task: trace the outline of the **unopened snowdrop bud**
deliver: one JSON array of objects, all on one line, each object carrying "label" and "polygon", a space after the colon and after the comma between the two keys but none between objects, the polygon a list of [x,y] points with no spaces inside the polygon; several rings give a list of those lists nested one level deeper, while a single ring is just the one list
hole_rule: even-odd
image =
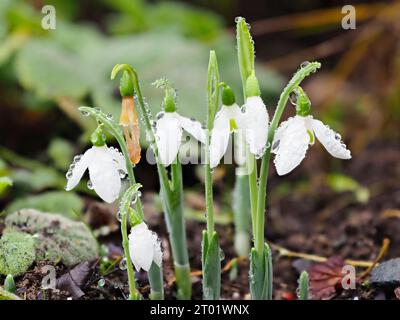
[{"label": "unopened snowdrop bud", "polygon": [[341,159],[351,159],[351,153],[341,139],[340,135],[332,130],[329,126],[325,125],[319,120],[314,119],[310,114],[311,108],[311,103],[309,99],[302,89],[299,86],[295,91],[297,95],[296,108],[297,115],[281,123],[274,136],[274,140],[272,144],[272,152],[276,154],[274,161],[278,175],[284,175],[290,172],[301,163],[305,156],[309,145],[313,145],[316,137],[330,154],[335,157]]},{"label": "unopened snowdrop bud", "polygon": [[118,150],[112,147],[108,148],[105,143],[105,138],[100,125],[91,136],[93,147],[89,149],[82,155],[76,156],[71,164],[66,176],[67,178],[67,184],[65,188],[68,191],[73,189],[78,184],[86,170],[88,169],[90,178],[88,184],[105,202],[112,203],[119,197],[121,186],[121,178],[127,174],[124,157]]},{"label": "unopened snowdrop bud", "polygon": [[257,158],[261,157],[265,152],[267,144],[269,116],[266,107],[260,96],[261,92],[259,87],[258,80],[253,72],[248,78],[246,82],[246,92],[247,98],[245,104],[242,109],[244,113],[243,128],[245,131],[245,138],[251,152]]},{"label": "unopened snowdrop bud", "polygon": [[162,261],[162,255],[161,244],[156,234],[148,229],[148,227],[144,221],[132,227],[129,237],[129,250],[132,262],[138,272],[142,269],[148,272],[153,262],[158,266],[161,267]]},{"label": "unopened snowdrop bud", "polygon": [[194,137],[194,138],[203,143],[205,142],[205,133],[200,122],[182,116],[177,113],[175,101],[176,95],[174,89],[168,85],[165,89],[165,96],[163,102],[164,111],[160,112],[157,116],[155,128],[155,133],[158,150],[161,163],[165,166],[172,164],[175,160],[178,154],[182,141],[183,129]]}]

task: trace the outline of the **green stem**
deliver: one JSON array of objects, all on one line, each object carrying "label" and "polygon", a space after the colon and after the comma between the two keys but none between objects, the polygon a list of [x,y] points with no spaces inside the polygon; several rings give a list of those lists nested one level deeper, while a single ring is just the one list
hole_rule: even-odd
[{"label": "green stem", "polygon": [[140,295],[137,290],[136,287],[133,267],[129,251],[129,243],[127,231],[127,216],[125,213],[121,218],[121,225],[122,243],[127,266],[127,271],[129,287],[129,293],[130,291],[129,299],[132,300],[140,300]]},{"label": "green stem", "polygon": [[207,233],[210,242],[214,231],[215,226],[214,223],[214,219],[213,196],[212,173],[210,166],[209,151],[208,153],[209,148],[210,136],[210,130],[207,130],[205,148],[206,152],[205,153],[205,190],[206,210],[207,214],[206,218],[207,224]]},{"label": "green stem", "polygon": [[171,203],[172,205],[170,214],[167,215],[168,227],[170,235],[172,251],[174,258],[174,266],[177,284],[178,286],[178,299],[191,299],[191,281],[186,232],[183,210],[183,196],[182,173],[181,165],[178,159],[171,166],[171,181],[173,197]]},{"label": "green stem", "polygon": [[162,272],[162,268],[158,266],[155,262],[153,262],[148,273],[151,291],[150,295],[150,299],[153,300],[164,300],[163,276]]}]

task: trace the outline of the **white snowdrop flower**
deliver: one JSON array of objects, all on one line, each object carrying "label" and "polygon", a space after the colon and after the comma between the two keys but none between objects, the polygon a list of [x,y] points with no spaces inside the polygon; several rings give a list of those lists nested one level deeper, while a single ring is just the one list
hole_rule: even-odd
[{"label": "white snowdrop flower", "polygon": [[132,262],[138,272],[142,269],[148,272],[153,262],[158,266],[161,267],[162,261],[162,253],[160,241],[155,233],[149,230],[145,222],[140,223],[131,228],[131,231],[129,237],[129,250]]},{"label": "white snowdrop flower", "polygon": [[246,99],[246,103],[243,107],[243,121],[245,133],[245,138],[247,143],[249,147],[250,152],[255,155],[256,158],[260,158],[264,153],[266,148],[268,136],[268,128],[269,116],[265,105],[260,96],[251,96]]},{"label": "white snowdrop flower", "polygon": [[311,110],[311,102],[306,94],[301,87],[297,87],[293,92],[296,98],[295,102],[297,115],[281,123],[275,133],[271,151],[276,154],[274,161],[278,175],[283,175],[290,172],[301,163],[304,158],[309,145],[313,145],[316,137],[330,154],[336,158],[347,159],[351,159],[351,153],[341,139],[340,135],[332,130],[329,126],[325,125],[319,120],[314,119],[310,114]]},{"label": "white snowdrop flower", "polygon": [[276,154],[274,161],[278,175],[284,175],[290,172],[301,163],[305,156],[309,145],[313,145],[316,137],[330,154],[335,157],[341,159],[351,159],[351,153],[346,146],[341,140],[341,136],[333,131],[330,127],[325,125],[319,120],[314,119],[311,115],[305,116],[296,115],[281,124],[275,134],[272,146],[272,152]]},{"label": "white snowdrop flower", "polygon": [[184,117],[178,114],[175,109],[175,96],[167,88],[164,100],[164,111],[159,113],[157,117],[155,128],[156,144],[157,144],[160,160],[164,166],[167,166],[174,162],[178,154],[182,141],[182,135],[184,130],[194,137],[194,138],[203,143],[205,142],[205,132],[201,125],[201,123],[195,120]]},{"label": "white snowdrop flower", "polygon": [[242,122],[243,116],[240,107],[234,101],[230,104],[228,104],[232,101],[225,101],[221,108],[217,113],[214,122],[214,126],[212,130],[211,136],[210,147],[210,167],[213,168],[217,166],[224,155],[227,149],[229,141],[230,133],[236,131],[242,127]]},{"label": "white snowdrop flower", "polygon": [[[124,177],[127,173],[124,157],[118,150],[112,147],[107,147],[103,139],[103,133],[97,129],[92,136],[92,142],[94,145],[83,154],[75,157],[66,175],[67,179],[67,184],[65,188],[68,191],[73,189],[78,184],[86,170],[88,169],[90,180],[88,183],[88,187],[93,188],[100,198],[109,203],[113,202],[118,198],[121,187],[121,177]],[[93,140],[94,136],[98,140]]]},{"label": "white snowdrop flower", "polygon": [[252,86],[246,85],[254,90],[248,90],[249,97],[242,109],[235,103],[235,97],[233,92],[229,86],[225,86],[222,93],[222,101],[223,105],[216,115],[211,136],[210,149],[210,166],[213,168],[218,165],[225,153],[229,142],[230,133],[236,132],[235,142],[234,146],[235,150],[235,159],[239,164],[243,164],[245,160],[245,151],[243,147],[243,141],[248,144],[250,152],[258,158],[265,152],[268,132],[268,114],[265,106],[262,100],[257,94],[259,94],[258,84],[255,76],[250,76],[248,81]]}]

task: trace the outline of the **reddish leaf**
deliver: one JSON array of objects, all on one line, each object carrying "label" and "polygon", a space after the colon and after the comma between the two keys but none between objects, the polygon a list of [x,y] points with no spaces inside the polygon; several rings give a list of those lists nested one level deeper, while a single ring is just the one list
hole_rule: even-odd
[{"label": "reddish leaf", "polygon": [[395,289],[394,292],[397,299],[400,300],[400,287],[399,287]]},{"label": "reddish leaf", "polygon": [[341,288],[341,281],[343,276],[342,271],[344,264],[343,260],[338,257],[330,257],[327,261],[320,263],[312,265],[309,271],[310,290],[313,299],[321,300],[325,300],[332,299],[337,293],[337,289]]}]

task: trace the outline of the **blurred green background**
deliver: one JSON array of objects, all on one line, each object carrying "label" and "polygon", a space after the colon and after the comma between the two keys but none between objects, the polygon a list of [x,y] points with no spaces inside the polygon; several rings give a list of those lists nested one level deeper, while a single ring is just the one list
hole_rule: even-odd
[{"label": "blurred green background", "polygon": [[[322,71],[306,80],[305,87],[313,102],[315,115],[341,133],[356,159],[359,155],[367,159],[379,153],[381,147],[399,157],[400,91],[400,31],[400,10],[398,1],[353,1],[357,15],[357,27],[354,31],[341,29],[342,6],[348,3],[340,1],[258,1],[226,0],[168,1],[118,0],[80,1],[1,0],[0,6],[0,208],[10,212],[25,206],[69,215],[83,210],[83,202],[75,193],[64,193],[65,173],[74,154],[86,149],[88,135],[94,124],[76,110],[81,105],[100,107],[118,117],[120,106],[117,81],[110,81],[110,71],[116,63],[130,63],[138,70],[144,93],[154,114],[160,110],[162,92],[151,86],[152,81],[166,76],[178,90],[178,105],[180,113],[203,121],[206,109],[205,87],[209,49],[216,49],[222,79],[233,87],[241,102],[241,85],[235,49],[234,16],[245,16],[251,26],[256,44],[257,68],[263,94],[271,113],[287,80],[303,61],[320,60],[323,65]],[[273,194],[277,197],[286,195],[292,190],[305,191],[304,180],[313,182],[324,171],[323,182],[335,192],[349,191],[356,193],[356,201],[369,201],[368,181],[360,181],[359,167],[329,159],[319,145],[287,182],[273,180]],[[137,170],[138,178],[148,190],[157,190],[157,176],[148,164],[140,163]],[[41,26],[42,6],[51,3],[56,9],[56,30],[44,30]],[[184,170],[188,188],[199,183],[194,169],[189,166]],[[233,180],[223,171],[222,177],[231,189]],[[91,191],[82,185],[76,190],[90,195]],[[383,164],[377,179],[386,180]],[[399,179],[400,171],[397,165],[391,178]],[[287,108],[287,116],[294,111]]]}]

